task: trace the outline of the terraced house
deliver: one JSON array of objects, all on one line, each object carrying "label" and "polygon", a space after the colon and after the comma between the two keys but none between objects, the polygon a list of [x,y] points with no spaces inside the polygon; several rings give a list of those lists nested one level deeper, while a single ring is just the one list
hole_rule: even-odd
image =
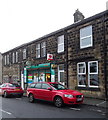
[{"label": "terraced house", "polygon": [[49,34],[30,42],[17,47],[6,52],[2,54],[3,56],[3,81],[1,82],[19,82],[24,89],[26,89],[26,88],[30,83],[38,81],[57,81],[67,86],[71,89],[74,89],[82,92],[87,97],[93,97],[97,98],[104,99],[108,98],[108,42],[108,10],[105,11],[95,15],[89,18],[84,19],[84,17],[82,13],[77,10],[76,11],[74,15],[74,23],[71,25]]}]

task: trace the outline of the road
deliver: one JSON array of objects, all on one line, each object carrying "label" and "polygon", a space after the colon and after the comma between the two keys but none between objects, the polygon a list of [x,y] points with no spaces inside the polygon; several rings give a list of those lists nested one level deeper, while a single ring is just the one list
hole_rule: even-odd
[{"label": "road", "polygon": [[0,95],[0,98],[2,102],[2,108],[1,106],[0,110],[2,114],[2,118],[105,118],[105,109],[101,108],[102,109],[92,106],[83,105],[79,106],[65,106],[62,108],[58,108],[56,107],[51,103],[43,101],[36,101],[33,103],[29,103],[27,97],[19,98],[12,97],[10,98],[2,98]]}]

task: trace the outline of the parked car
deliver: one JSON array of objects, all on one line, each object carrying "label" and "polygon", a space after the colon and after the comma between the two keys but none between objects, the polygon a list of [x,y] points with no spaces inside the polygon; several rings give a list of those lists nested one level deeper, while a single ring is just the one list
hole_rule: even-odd
[{"label": "parked car", "polygon": [[24,92],[20,86],[18,84],[14,83],[2,83],[4,84],[0,85],[0,94],[4,97],[6,98],[7,97],[11,95],[19,95],[17,96],[22,97]]},{"label": "parked car", "polygon": [[83,94],[77,91],[73,90],[67,88],[61,84],[57,82],[38,82],[36,83],[31,83],[29,87],[27,89],[27,96],[29,100],[29,102],[34,102],[35,99],[39,99],[49,101],[55,102],[54,103],[56,107],[61,107],[65,104],[71,104],[69,105],[76,104],[82,104],[84,99],[84,98]]}]

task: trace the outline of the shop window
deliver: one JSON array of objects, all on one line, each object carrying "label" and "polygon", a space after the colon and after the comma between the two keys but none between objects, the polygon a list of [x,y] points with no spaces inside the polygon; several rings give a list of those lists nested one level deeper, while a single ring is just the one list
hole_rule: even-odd
[{"label": "shop window", "polygon": [[80,48],[84,48],[92,46],[93,41],[92,40],[92,26],[89,26],[85,27],[81,29],[80,30]]},{"label": "shop window", "polygon": [[78,85],[81,86],[85,86],[86,84],[86,66],[85,62],[82,62],[77,64],[78,78]]},{"label": "shop window", "polygon": [[46,55],[46,44],[47,43],[43,42],[41,44],[41,57],[45,57]]},{"label": "shop window", "polygon": [[58,66],[58,81],[61,82],[65,82],[64,77],[64,64],[62,64]]},{"label": "shop window", "polygon": [[40,44],[37,44],[36,47],[36,58],[40,58]]},{"label": "shop window", "polygon": [[88,74],[89,86],[94,87],[98,86],[97,87],[99,86],[98,75],[98,62],[96,61],[90,61],[92,62],[88,62]]},{"label": "shop window", "polygon": [[58,44],[58,53],[64,52],[64,35],[62,35],[57,38]]}]

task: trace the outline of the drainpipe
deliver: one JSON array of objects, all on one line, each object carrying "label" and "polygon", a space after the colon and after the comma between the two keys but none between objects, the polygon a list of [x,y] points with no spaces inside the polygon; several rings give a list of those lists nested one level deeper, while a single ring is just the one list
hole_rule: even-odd
[{"label": "drainpipe", "polygon": [[68,78],[69,80],[68,73],[68,36],[66,31],[64,31],[65,35],[66,47],[66,77],[67,83],[67,87],[69,87],[69,82]]},{"label": "drainpipe", "polygon": [[105,86],[105,100],[106,102],[108,98],[107,95],[107,57],[105,56],[107,56],[106,43],[106,31],[105,22],[108,21],[108,19],[105,19],[105,15],[104,13],[103,20],[103,25],[104,39],[104,44],[103,48],[104,52],[104,74],[105,84],[104,88]]}]

